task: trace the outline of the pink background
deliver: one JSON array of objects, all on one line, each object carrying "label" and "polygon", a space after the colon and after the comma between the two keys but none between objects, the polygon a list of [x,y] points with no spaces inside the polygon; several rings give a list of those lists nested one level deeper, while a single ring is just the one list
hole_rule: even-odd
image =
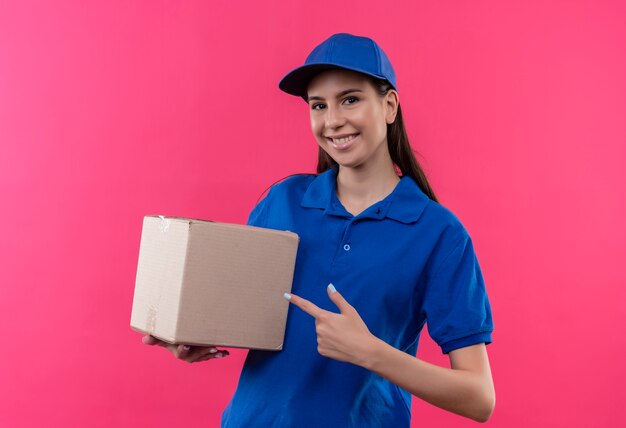
[{"label": "pink background", "polygon": [[[314,171],[317,150],[304,101],[278,91],[278,79],[303,62],[308,52],[331,33],[343,31],[372,36],[383,46],[397,71],[400,97],[413,145],[442,203],[456,213],[473,237],[492,303],[495,326],[494,343],[488,346],[498,401],[489,425],[501,427],[609,427],[626,425],[624,405],[626,298],[626,172],[626,8],[621,1],[405,1],[383,6],[379,1],[256,2],[162,1],[0,1],[0,194],[2,198],[0,254],[2,350],[0,354],[0,425],[10,427],[216,426],[235,388],[245,351],[233,350],[227,359],[191,364],[176,360],[163,348],[148,348],[129,326],[142,220],[145,214],[177,215],[243,223],[265,187],[290,173]],[[475,427],[473,422],[414,398],[413,426]],[[448,360],[426,335],[417,356],[448,367]]]}]

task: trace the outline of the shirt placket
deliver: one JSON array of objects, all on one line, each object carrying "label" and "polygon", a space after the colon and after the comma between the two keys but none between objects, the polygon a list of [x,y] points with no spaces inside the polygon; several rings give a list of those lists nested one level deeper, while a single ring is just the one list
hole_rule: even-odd
[{"label": "shirt placket", "polygon": [[388,203],[376,203],[356,216],[352,216],[343,206],[339,201],[333,189],[331,202],[327,214],[343,218],[344,223],[342,236],[335,251],[332,262],[332,266],[347,266],[354,257],[353,229],[356,224],[368,219],[381,220],[385,215],[385,208]]},{"label": "shirt placket", "polygon": [[340,240],[336,249],[334,258],[333,259],[333,265],[339,264],[340,265],[346,264],[349,262],[353,244],[352,241],[352,229],[355,223],[355,218],[346,220],[343,231],[341,240]]}]

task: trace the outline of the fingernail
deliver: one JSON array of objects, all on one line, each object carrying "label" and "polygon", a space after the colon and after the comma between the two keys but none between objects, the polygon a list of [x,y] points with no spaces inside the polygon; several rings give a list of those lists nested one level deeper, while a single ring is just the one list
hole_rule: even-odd
[{"label": "fingernail", "polygon": [[210,348],[209,351],[211,353],[216,353],[217,351],[217,349],[215,348]]},{"label": "fingernail", "polygon": [[333,284],[331,283],[329,283],[328,287],[331,292],[334,293],[336,292],[336,290]]},{"label": "fingernail", "polygon": [[284,293],[284,297],[286,300],[290,300],[291,299],[291,295],[288,293]]},{"label": "fingernail", "polygon": [[220,353],[216,354],[215,358],[222,358],[222,354],[218,354]]},{"label": "fingernail", "polygon": [[184,344],[183,349],[186,351],[190,349],[190,346],[186,345],[185,346]]}]

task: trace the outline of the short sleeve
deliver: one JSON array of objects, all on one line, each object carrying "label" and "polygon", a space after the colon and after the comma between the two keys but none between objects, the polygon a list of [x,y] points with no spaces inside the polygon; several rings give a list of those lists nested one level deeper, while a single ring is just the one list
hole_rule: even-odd
[{"label": "short sleeve", "polygon": [[270,188],[270,190],[266,196],[253,208],[248,217],[247,224],[248,225],[260,227],[266,227],[269,214],[269,203],[273,188]]},{"label": "short sleeve", "polygon": [[455,349],[480,343],[488,344],[492,342],[493,323],[491,309],[482,274],[474,249],[472,241],[464,228],[461,235],[456,241],[449,253],[442,261],[429,281],[425,297],[424,306],[429,335],[441,348],[445,355]]}]

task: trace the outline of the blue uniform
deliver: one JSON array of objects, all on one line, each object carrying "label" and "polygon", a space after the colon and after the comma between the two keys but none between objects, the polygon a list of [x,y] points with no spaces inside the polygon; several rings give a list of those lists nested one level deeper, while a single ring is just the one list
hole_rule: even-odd
[{"label": "blue uniform", "polygon": [[[390,195],[353,217],[343,206],[336,195],[336,170],[330,169],[321,174],[292,176],[273,186],[265,198],[251,211],[248,225],[295,232],[300,236],[292,289],[293,293],[311,301],[322,309],[340,312],[327,295],[327,285],[331,282],[357,311],[372,334],[394,347],[415,356],[421,330],[427,321],[429,334],[444,352],[479,343],[490,343],[493,326],[490,306],[479,264],[469,235],[459,220],[451,211],[427,197],[412,178],[403,176]],[[318,353],[315,319],[294,305],[289,305],[283,351],[250,350],[242,370],[236,392],[222,414],[222,428],[316,427],[410,427],[412,395],[380,376],[359,366],[325,357]]]}]

